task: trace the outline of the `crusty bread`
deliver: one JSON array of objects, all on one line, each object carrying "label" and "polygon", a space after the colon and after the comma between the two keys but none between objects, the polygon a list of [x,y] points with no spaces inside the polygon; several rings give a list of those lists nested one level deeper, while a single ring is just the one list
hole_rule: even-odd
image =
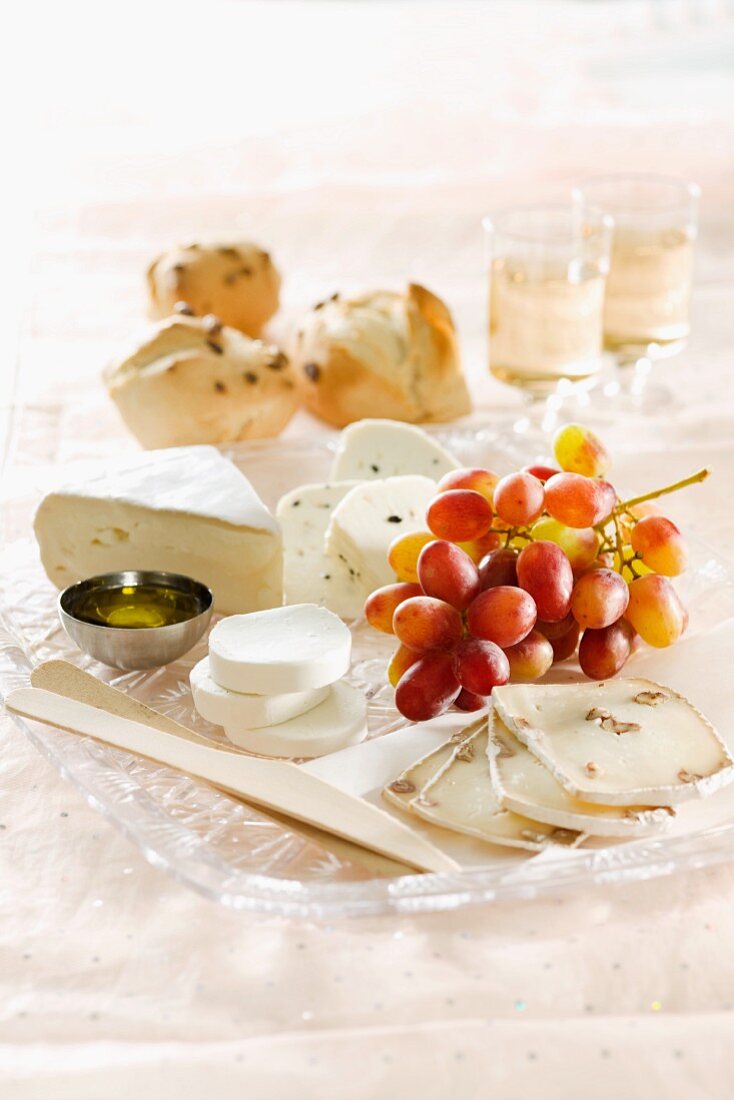
[{"label": "crusty bread", "polygon": [[281,278],[268,253],[252,242],[229,242],[195,243],[170,249],[156,258],[148,268],[147,277],[151,316],[155,318],[168,317],[179,310],[198,316],[214,313],[222,322],[251,336],[258,336],[262,328],[278,309]]},{"label": "crusty bread", "polygon": [[127,426],[146,448],[229,442],[277,435],[286,425],[298,406],[298,392],[287,357],[280,350],[222,325],[213,315],[201,319],[181,317],[169,318],[157,323],[149,334],[133,351],[113,363],[105,373],[105,383]]},{"label": "crusty bread", "polygon": [[471,404],[461,366],[453,321],[445,304],[427,289],[411,283],[405,293],[378,291],[347,300],[336,295],[315,307],[302,321],[294,337],[292,356],[305,403],[312,412],[338,428],[363,418],[387,418],[413,422],[447,422],[470,412]]}]

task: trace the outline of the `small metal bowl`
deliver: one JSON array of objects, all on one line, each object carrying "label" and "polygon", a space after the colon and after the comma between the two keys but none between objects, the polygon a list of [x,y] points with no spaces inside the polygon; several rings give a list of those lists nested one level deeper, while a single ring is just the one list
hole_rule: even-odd
[{"label": "small metal bowl", "polygon": [[[123,670],[137,670],[163,666],[175,660],[190,650],[203,635],[212,614],[213,596],[209,588],[187,576],[157,571],[123,571],[94,576],[66,588],[58,597],[59,616],[66,633],[86,654],[109,666]],[[121,627],[91,623],[77,617],[80,604],[92,593],[128,586],[153,585],[178,591],[193,596],[197,611],[192,617],[178,623],[149,627]]]}]

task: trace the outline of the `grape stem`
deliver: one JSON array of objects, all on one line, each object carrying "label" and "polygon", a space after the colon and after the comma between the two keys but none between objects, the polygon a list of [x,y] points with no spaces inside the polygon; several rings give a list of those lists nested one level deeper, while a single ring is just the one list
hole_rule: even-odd
[{"label": "grape stem", "polygon": [[669,485],[626,500],[617,505],[616,512],[628,512],[633,507],[646,501],[653,500],[677,491],[690,485],[702,482],[707,479],[711,472],[710,468],[706,467],[687,477]]}]

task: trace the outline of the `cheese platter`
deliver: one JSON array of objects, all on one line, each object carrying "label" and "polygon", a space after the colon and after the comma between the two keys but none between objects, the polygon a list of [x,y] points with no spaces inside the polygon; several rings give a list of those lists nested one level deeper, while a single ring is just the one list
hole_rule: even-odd
[{"label": "cheese platter", "polygon": [[[299,830],[182,771],[16,714],[14,719],[59,769],[138,843],[148,857],[223,904],[251,910],[329,916],[425,909],[533,894],[596,881],[643,877],[725,857],[734,834],[734,798],[725,785],[731,776],[722,688],[707,671],[712,653],[734,640],[734,587],[730,565],[702,542],[688,536],[689,562],[675,585],[690,620],[674,646],[628,646],[629,663],[617,679],[601,680],[617,692],[630,676],[656,682],[670,704],[685,695],[675,780],[638,802],[599,778],[602,795],[564,783],[566,760],[542,755],[521,724],[534,691],[583,690],[600,713],[585,732],[624,742],[603,723],[623,704],[592,700],[599,652],[551,664],[567,607],[554,623],[540,622],[502,636],[512,684],[496,678],[497,714],[479,691],[458,685],[445,707],[414,715],[397,684],[419,680],[421,656],[390,676],[405,646],[359,614],[366,598],[392,584],[409,600],[441,602],[429,587],[447,583],[444,562],[436,552],[441,509],[421,546],[434,544],[421,575],[395,558],[396,529],[402,551],[422,535],[437,493],[477,493],[460,479],[497,470],[492,489],[517,466],[517,456],[498,450],[491,432],[374,423],[361,422],[326,444],[304,441],[184,448],[140,454],[94,477],[63,470],[35,515],[39,551],[27,530],[9,531],[0,584],[0,688],[4,697],[29,683],[31,670],[46,660],[65,659],[221,749],[296,760],[303,771],[386,811],[462,868],[459,884],[455,870],[419,876],[397,864],[387,877],[349,848],[331,848]],[[213,629],[184,656],[164,667],[127,672],[102,665],[79,651],[57,621],[55,589],[101,570],[155,567],[145,556],[156,544],[155,566],[188,572],[214,591]],[[464,640],[468,684],[481,688],[476,661],[493,647],[482,608],[460,612],[478,633]],[[484,569],[488,548],[467,517],[454,545]],[[583,619],[586,638],[609,628],[593,624],[599,609],[588,593],[579,592],[576,625]],[[531,593],[538,564],[525,555],[520,592]],[[664,708],[641,703],[653,740]],[[508,515],[527,485],[512,483],[504,491]],[[542,536],[536,548],[553,539],[552,516],[541,516]],[[644,637],[645,592],[632,612]],[[620,592],[608,582],[609,558],[598,565],[614,602]],[[677,630],[677,603],[669,603],[668,633]],[[130,560],[130,548],[143,539],[143,560]],[[282,555],[286,607],[281,607],[279,563]],[[504,620],[493,608],[491,630]],[[567,553],[584,553],[579,539]],[[709,764],[712,782],[700,778]]]}]

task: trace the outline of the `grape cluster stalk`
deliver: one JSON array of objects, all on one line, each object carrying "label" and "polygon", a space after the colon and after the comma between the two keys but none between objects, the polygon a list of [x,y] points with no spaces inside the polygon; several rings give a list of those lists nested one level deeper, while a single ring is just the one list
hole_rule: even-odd
[{"label": "grape cluster stalk", "polygon": [[602,680],[618,674],[640,641],[661,648],[675,643],[686,628],[688,614],[671,580],[687,568],[687,550],[680,530],[654,503],[660,498],[706,479],[708,468],[674,483],[621,501],[606,477],[612,462],[603,441],[581,424],[561,427],[554,440],[555,466],[533,465],[502,477],[484,468],[454,470],[439,481],[437,494],[426,509],[426,530],[397,537],[387,555],[397,582],[374,591],[365,602],[365,616],[373,628],[395,636],[399,644],[387,669],[398,710],[411,721],[425,721],[452,708],[473,712],[485,706],[494,687],[510,682],[534,682],[555,664],[575,656],[587,677]]}]

